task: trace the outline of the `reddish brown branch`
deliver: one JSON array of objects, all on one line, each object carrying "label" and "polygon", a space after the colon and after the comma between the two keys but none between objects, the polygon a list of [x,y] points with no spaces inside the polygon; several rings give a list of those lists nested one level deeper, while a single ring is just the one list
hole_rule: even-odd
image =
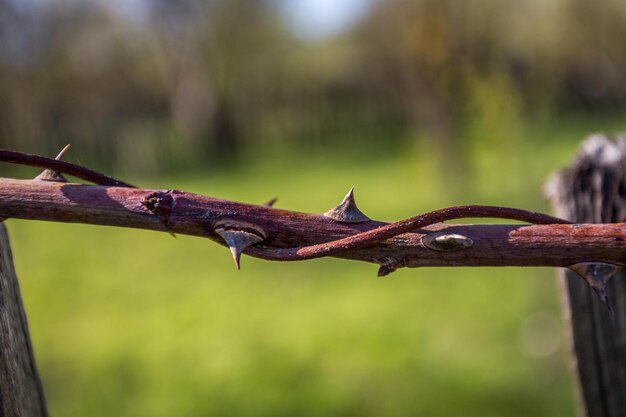
[{"label": "reddish brown branch", "polygon": [[[538,224],[549,224],[568,223],[567,221],[543,214],[520,209],[490,206],[481,206],[471,205],[447,208],[423,214],[351,236],[333,241],[315,245],[278,250],[267,255],[267,259],[287,261],[303,260],[335,255],[339,253],[368,246],[374,243],[382,241],[418,228],[446,221],[462,218],[474,218],[485,217],[515,220]],[[0,150],[0,160],[52,169],[88,180],[97,184],[132,187],[130,185],[83,167],[53,159],[14,151]]]},{"label": "reddish brown branch", "polygon": [[[33,219],[89,223],[142,228],[208,237],[221,243],[228,242],[237,264],[242,249],[251,255],[270,260],[290,261],[335,256],[380,263],[382,275],[404,266],[441,265],[542,265],[565,266],[588,261],[601,261],[624,265],[624,225],[580,226],[548,215],[519,209],[489,206],[461,206],[442,209],[390,224],[368,220],[355,206],[352,193],[331,213],[335,220],[325,217],[227,201],[176,191],[130,189],[130,185],[83,167],[48,158],[0,149],[0,160],[41,167],[76,176],[99,184],[125,187],[103,187],[33,181],[0,180],[0,216]],[[444,226],[441,222],[455,219],[485,217],[517,220],[546,226]],[[425,244],[423,237],[428,237],[431,244]],[[353,217],[343,220],[348,211]],[[434,237],[434,231],[445,236]]]},{"label": "reddish brown branch", "polygon": [[[264,259],[284,260],[286,253],[297,253],[310,247],[322,247],[330,241],[333,249],[336,241],[359,242],[353,246],[342,246],[342,252],[330,252],[325,255],[379,263],[388,271],[403,266],[566,266],[585,261],[604,261],[621,265],[626,262],[626,224],[582,225],[564,224],[564,221],[537,214],[532,215],[532,221],[558,222],[562,224],[528,225],[447,225],[439,224],[422,227],[423,221],[440,221],[469,213],[493,216],[492,208],[465,207],[435,212],[436,216],[426,215],[390,225],[375,221],[359,223],[341,223],[322,216],[222,200],[184,192],[70,184],[25,180],[0,179],[0,216],[31,219],[95,224],[139,228],[206,237],[225,244],[215,231],[217,224],[229,222],[262,230],[265,237],[259,245],[248,248],[244,253]],[[436,251],[425,246],[422,238],[433,233],[464,235],[473,241],[473,245],[467,249],[455,251]],[[386,239],[384,233],[401,233],[404,227],[418,229]],[[373,243],[370,239],[373,235],[378,240]],[[313,249],[313,253],[319,254],[319,249]]]}]

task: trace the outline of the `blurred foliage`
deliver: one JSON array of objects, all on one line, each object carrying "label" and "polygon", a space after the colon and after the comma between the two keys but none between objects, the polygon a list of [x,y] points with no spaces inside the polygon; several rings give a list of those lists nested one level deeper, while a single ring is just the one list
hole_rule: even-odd
[{"label": "blurred foliage", "polygon": [[[241,272],[235,269],[227,249],[202,239],[129,229],[15,220],[9,219],[8,225],[36,354],[52,415],[75,416],[281,416],[450,416],[534,416],[575,415],[576,402],[553,268],[427,268],[399,270],[385,279],[376,278],[376,265],[331,259],[291,263],[267,262],[243,256]],[[558,122],[537,122],[523,126],[529,138],[515,153],[522,163],[498,163],[495,176],[493,159],[483,157],[472,160],[474,183],[459,193],[432,175],[433,165],[425,162],[419,147],[407,147],[394,158],[374,160],[351,155],[294,153],[279,160],[258,159],[241,166],[154,179],[132,178],[136,184],[147,187],[178,188],[239,201],[260,202],[279,195],[278,207],[320,213],[337,203],[351,184],[356,186],[359,205],[371,217],[390,221],[455,203],[502,204],[548,211],[538,189],[553,168],[565,164],[585,131],[599,129],[626,130],[625,119],[602,118],[587,120],[561,118]],[[485,143],[496,143],[496,137],[485,136]]]},{"label": "blurred foliage", "polygon": [[[116,2],[90,0],[0,0],[0,147],[53,155],[68,141],[75,145],[67,158],[148,187],[177,188],[240,201],[263,202],[278,194],[280,207],[320,213],[337,203],[348,188],[355,184],[360,207],[373,218],[393,220],[452,204],[498,204],[548,211],[538,192],[549,171],[565,164],[585,133],[626,130],[626,3],[616,0],[518,0],[375,0],[359,20],[337,36],[312,40],[299,37],[281,10],[289,0],[146,0],[132,13]],[[575,403],[568,371],[552,269],[441,269],[403,270],[384,280],[375,279],[375,266],[330,259],[283,265],[244,258],[242,271],[235,272],[226,250],[203,240],[130,230],[9,220],[9,226],[39,364],[53,415],[76,416],[258,415],[573,416]],[[34,176],[33,170],[2,166],[2,173]]]},{"label": "blurred foliage", "polygon": [[498,142],[516,141],[507,134],[507,123],[572,111],[621,113],[626,102],[626,3],[615,0],[576,0],[503,2],[496,0],[375,0],[359,22],[337,36],[314,41],[299,38],[288,26],[278,0],[145,0],[133,13],[103,1],[0,0],[0,143],[1,147],[53,154],[68,141],[80,148],[83,162],[118,169],[127,174],[150,174],[173,171],[186,167],[241,162],[243,156],[268,148],[325,149],[340,143],[346,146],[368,146],[383,151],[409,135],[417,142],[431,141],[431,152],[443,163],[450,160],[459,174],[468,169],[465,150],[476,137],[476,112],[491,111],[480,106],[506,106],[507,117],[498,121],[504,134]]}]

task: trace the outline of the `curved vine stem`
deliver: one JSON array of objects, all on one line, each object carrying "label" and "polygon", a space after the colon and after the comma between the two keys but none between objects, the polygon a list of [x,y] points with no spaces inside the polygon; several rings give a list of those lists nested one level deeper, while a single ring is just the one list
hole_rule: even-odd
[{"label": "curved vine stem", "polygon": [[494,218],[514,220],[535,224],[571,224],[571,222],[545,214],[520,209],[494,206],[471,205],[444,208],[426,213],[344,238],[324,243],[296,248],[277,249],[251,248],[247,252],[251,254],[261,254],[264,259],[287,261],[297,261],[335,255],[342,252],[365,247],[370,245],[420,228],[450,220],[466,218]]},{"label": "curved vine stem", "polygon": [[125,187],[135,188],[133,185],[98,172],[85,167],[70,163],[57,159],[49,158],[37,155],[9,150],[0,149],[0,161],[43,168],[67,174],[93,183],[99,185]]}]

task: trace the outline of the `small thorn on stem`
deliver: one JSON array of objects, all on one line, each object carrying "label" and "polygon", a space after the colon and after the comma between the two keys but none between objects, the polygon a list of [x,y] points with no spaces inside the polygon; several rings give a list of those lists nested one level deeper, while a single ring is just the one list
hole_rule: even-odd
[{"label": "small thorn on stem", "polygon": [[226,223],[217,225],[214,230],[224,241],[229,248],[233,258],[235,265],[238,270],[240,269],[240,260],[242,252],[248,247],[259,243],[265,239],[264,233],[256,228],[248,225],[243,226],[235,224]]},{"label": "small thorn on stem", "polygon": [[61,159],[66,152],[71,148],[71,144],[66,144],[63,149],[59,152],[55,158],[57,160],[61,160]]},{"label": "small thorn on stem", "polygon": [[[34,180],[42,181],[61,182],[68,182],[66,178],[59,172],[54,170],[48,169],[44,169],[41,173],[34,178]],[[57,160],[61,160],[66,151],[71,147],[71,144],[67,144],[58,154],[55,158]]]},{"label": "small thorn on stem", "polygon": [[613,311],[612,306],[607,293],[606,288],[592,288],[595,293],[606,307],[608,309],[609,313],[613,314]]},{"label": "small thorn on stem", "polygon": [[609,310],[612,313],[612,309],[606,289],[608,282],[612,276],[622,268],[614,264],[603,262],[582,262],[570,266],[568,268],[583,278],[590,286]]},{"label": "small thorn on stem", "polygon": [[396,271],[397,269],[398,268],[393,265],[381,265],[378,270],[377,275],[379,277],[384,277]]},{"label": "small thorn on stem", "polygon": [[377,275],[379,277],[384,277],[394,272],[399,268],[403,266],[404,257],[401,261],[391,256],[390,256],[379,259],[375,258],[373,259],[375,262],[380,264]]},{"label": "small thorn on stem", "polygon": [[352,187],[339,205],[332,209],[324,213],[324,216],[343,223],[357,223],[370,221],[370,219],[358,209],[354,197],[354,187]]},{"label": "small thorn on stem", "polygon": [[271,199],[262,204],[262,206],[271,207],[275,206],[274,205],[278,199],[278,197],[275,197]]}]

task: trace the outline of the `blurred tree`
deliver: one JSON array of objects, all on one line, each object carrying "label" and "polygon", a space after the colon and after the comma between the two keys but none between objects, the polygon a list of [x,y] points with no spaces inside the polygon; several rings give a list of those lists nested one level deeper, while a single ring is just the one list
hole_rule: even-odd
[{"label": "blurred tree", "polygon": [[563,53],[558,55],[562,60],[559,65],[563,75],[562,96],[566,106],[583,106],[588,109],[600,109],[609,110],[626,105],[626,76],[624,72],[626,65],[626,24],[626,3],[612,0],[595,1],[585,0],[569,0],[565,15],[566,22],[560,34],[562,38]]},{"label": "blurred tree", "polygon": [[[501,131],[508,142],[522,133],[514,129],[523,125],[519,121],[554,107],[560,96],[562,108],[569,108],[581,102],[589,109],[614,106],[626,98],[624,70],[626,64],[624,51],[626,3],[609,0],[601,1],[602,5],[586,0],[566,0],[561,6],[542,2],[526,1],[513,4],[490,0],[470,0],[461,3],[449,0],[388,0],[376,4],[354,34],[360,54],[359,86],[403,114],[445,159],[446,171],[455,167],[464,167],[465,144],[461,138],[472,141],[490,131]],[[497,116],[476,131],[476,121],[491,104],[497,106],[504,99],[506,108],[516,111],[505,117],[516,121],[507,131]],[[489,90],[476,87],[481,85],[489,86]]]},{"label": "blurred tree", "polygon": [[[303,41],[288,30],[275,0],[157,0],[144,3],[147,9],[130,12],[102,0],[21,2],[0,0],[0,145],[53,155],[66,142],[73,142],[91,156],[90,163],[108,164],[140,172],[236,159],[243,151],[251,154],[269,142],[277,145],[312,143],[325,150],[344,142],[354,149],[387,148],[403,136],[426,138],[453,177],[468,168],[466,149],[486,132],[497,132],[508,141],[521,140],[523,132],[508,134],[504,118],[519,128],[532,115],[581,108],[591,111],[622,110],[626,101],[626,3],[615,0],[563,0],[559,2],[523,1],[509,4],[496,0],[390,0],[375,2],[353,30],[325,40]],[[487,146],[502,146],[493,141]]]},{"label": "blurred tree", "polygon": [[200,148],[207,159],[233,159],[237,154],[244,141],[255,135],[255,128],[265,107],[273,104],[274,95],[279,92],[287,54],[288,36],[270,0],[213,0],[204,4],[190,0],[178,2],[158,1],[153,3],[152,14],[152,28],[160,41],[160,45],[169,55],[167,72],[170,80],[170,108],[177,125],[186,132],[197,137]]},{"label": "blurred tree", "polygon": [[446,1],[433,1],[392,0],[378,3],[356,33],[357,40],[360,44],[362,86],[367,88],[376,96],[381,97],[380,104],[385,105],[391,104],[422,132],[422,136],[431,140],[441,156],[445,154],[447,172],[453,175],[459,174],[463,167],[461,143],[456,140],[460,134],[459,122],[465,99],[467,78],[474,75],[475,71],[489,66],[488,59],[491,49],[491,38],[473,31],[471,24],[464,20],[469,5]]},{"label": "blurred tree", "polygon": [[20,30],[6,34],[5,42],[12,42],[26,32],[34,35],[21,40],[21,61],[14,56],[8,58],[10,64],[17,68],[5,70],[9,78],[5,92],[9,97],[9,111],[3,115],[2,122],[12,132],[13,142],[12,147],[53,154],[65,143],[73,142],[92,154],[101,163],[112,163],[116,160],[118,144],[115,139],[129,119],[140,117],[162,117],[158,88],[159,84],[152,73],[144,71],[145,66],[140,64],[145,56],[126,41],[132,38],[124,21],[108,7],[95,3],[73,2],[61,9],[49,5],[31,10],[19,23],[13,22]]}]

